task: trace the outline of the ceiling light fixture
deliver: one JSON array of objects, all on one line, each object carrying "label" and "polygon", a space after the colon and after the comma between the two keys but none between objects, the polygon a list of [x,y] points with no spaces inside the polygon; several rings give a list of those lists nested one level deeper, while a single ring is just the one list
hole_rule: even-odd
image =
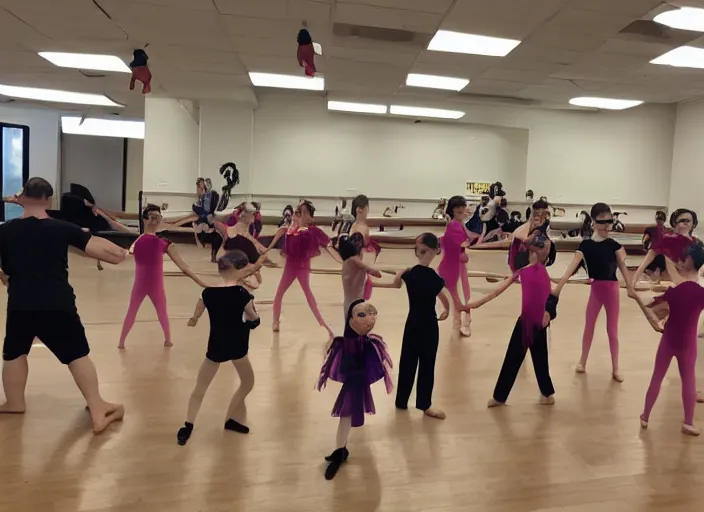
[{"label": "ceiling light fixture", "polygon": [[672,50],[651,61],[652,64],[663,65],[678,67],[704,69],[704,49],[696,47],[686,46],[682,46]]},{"label": "ceiling light fixture", "polygon": [[447,119],[459,119],[465,116],[465,112],[440,109],[407,106],[391,105],[390,108],[390,113],[396,115],[418,117],[425,117]]},{"label": "ceiling light fixture", "polygon": [[389,108],[385,105],[373,104],[334,101],[333,101],[328,101],[328,110],[360,113],[379,114],[386,114]]},{"label": "ceiling light fixture", "polygon": [[503,57],[507,55],[521,43],[522,41],[448,31],[440,30],[433,37],[428,46],[428,50],[433,51]]},{"label": "ceiling light fixture", "polygon": [[656,16],[653,21],[672,28],[700,32],[704,32],[704,9],[685,7],[678,9],[664,12]]},{"label": "ceiling light fixture", "polygon": [[643,104],[643,101],[635,100],[612,99],[608,98],[590,97],[577,97],[579,98],[574,98],[569,101],[571,105],[601,109],[612,110],[623,110],[635,107]]},{"label": "ceiling light fixture", "polygon": [[58,90],[4,85],[0,85],[0,95],[17,98],[41,101],[63,103],[117,107],[121,107],[125,106],[114,102],[105,96],[100,94],[96,94],[82,93]]},{"label": "ceiling light fixture", "polygon": [[39,56],[47,60],[58,67],[71,68],[87,70],[105,71],[131,73],[130,69],[123,60],[116,56],[109,55],[87,54],[52,52],[39,52]]},{"label": "ceiling light fixture", "polygon": [[81,124],[81,117],[67,116],[61,117],[62,132],[66,134],[71,134],[125,138],[144,139],[145,135],[145,125],[144,121],[111,120],[106,119],[90,118],[84,119]]},{"label": "ceiling light fixture", "polygon": [[465,88],[470,82],[468,79],[456,78],[440,76],[420,74],[408,74],[406,81],[406,86],[456,91],[458,92]]},{"label": "ceiling light fixture", "polygon": [[267,87],[289,89],[295,89],[321,91],[325,90],[325,82],[323,77],[316,76],[311,78],[302,76],[289,75],[265,73],[250,72],[249,76],[253,85],[259,87]]}]

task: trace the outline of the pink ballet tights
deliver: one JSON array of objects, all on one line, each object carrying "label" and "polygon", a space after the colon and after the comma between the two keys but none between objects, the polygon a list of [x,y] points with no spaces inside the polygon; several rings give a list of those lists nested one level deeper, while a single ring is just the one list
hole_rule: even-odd
[{"label": "pink ballet tights", "polygon": [[619,371],[619,355],[618,324],[620,307],[619,290],[619,283],[615,281],[598,281],[592,281],[589,298],[587,303],[582,343],[582,353],[580,362],[581,366],[586,366],[593,339],[596,321],[602,308],[606,310],[607,333],[609,341],[613,371]]},{"label": "pink ballet tights", "polygon": [[289,264],[287,259],[274,299],[273,308],[273,320],[274,324],[279,324],[283,297],[295,279],[298,280],[306,298],[308,304],[319,325],[323,326],[332,336],[332,331],[323,318],[319,310],[317,303],[310,286],[310,264],[299,267]]},{"label": "pink ballet tights", "polygon": [[163,281],[152,282],[141,280],[135,280],[132,291],[130,301],[120,337],[119,347],[124,348],[126,339],[135,322],[137,313],[145,297],[149,297],[154,306],[165,337],[165,345],[171,346],[170,330],[166,298]]},{"label": "pink ballet tights", "polygon": [[[692,343],[687,346],[676,346],[663,335],[656,355],[654,371],[645,399],[645,406],[642,419],[647,422],[660,391],[662,382],[666,375],[673,357],[677,358],[682,388],[682,398],[684,410],[684,424],[693,425],[695,408],[697,399],[695,369],[697,354],[697,343]],[[676,340],[677,345],[681,344],[684,340]]]},{"label": "pink ballet tights", "polygon": [[[370,300],[372,293],[373,287],[371,277],[367,276],[365,283],[363,294],[363,299],[366,301]],[[347,314],[347,312],[344,313]]]}]

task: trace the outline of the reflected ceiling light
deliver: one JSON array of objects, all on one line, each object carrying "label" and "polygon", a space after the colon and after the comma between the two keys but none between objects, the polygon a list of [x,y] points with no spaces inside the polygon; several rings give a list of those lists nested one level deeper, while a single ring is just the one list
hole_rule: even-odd
[{"label": "reflected ceiling light", "polygon": [[120,57],[109,55],[85,54],[53,52],[39,52],[39,56],[47,60],[58,67],[71,68],[87,70],[106,71],[131,73],[130,69]]},{"label": "reflected ceiling light", "polygon": [[420,74],[408,74],[406,81],[406,86],[456,91],[458,92],[465,88],[470,82],[468,79],[457,78]]},{"label": "reflected ceiling light", "polygon": [[704,49],[690,46],[683,46],[672,50],[651,61],[652,64],[665,65],[677,67],[704,69]]},{"label": "reflected ceiling light", "polygon": [[577,97],[579,98],[574,98],[569,101],[571,105],[601,109],[614,110],[623,110],[635,107],[643,104],[643,101],[635,100],[612,99],[608,98],[590,97]]},{"label": "reflected ceiling light", "polygon": [[289,89],[297,89],[306,90],[323,91],[325,87],[325,82],[323,77],[310,77],[291,75],[251,72],[250,71],[249,76],[253,85],[259,87],[267,87]]},{"label": "reflected ceiling light", "polygon": [[507,55],[521,43],[522,41],[448,31],[440,30],[433,37],[428,46],[428,50],[433,51],[503,57]]},{"label": "reflected ceiling light", "polygon": [[426,117],[448,119],[459,119],[465,116],[465,112],[440,109],[407,106],[391,105],[390,108],[390,113],[394,115],[410,116],[415,117]]},{"label": "reflected ceiling light", "polygon": [[323,55],[323,51],[322,46],[320,43],[314,42],[312,42],[315,54],[321,56]]},{"label": "reflected ceiling light", "polygon": [[52,102],[117,107],[121,107],[125,106],[114,102],[105,96],[100,94],[96,94],[82,93],[58,90],[4,85],[0,85],[0,95],[17,98],[41,101]]},{"label": "reflected ceiling light", "polygon": [[90,118],[84,119],[81,124],[81,117],[67,116],[61,117],[62,132],[66,134],[71,134],[112,137],[142,139],[145,137],[145,123],[141,121],[113,120],[106,119]]},{"label": "reflected ceiling light", "polygon": [[672,28],[700,32],[704,32],[704,9],[684,7],[679,9],[664,12],[656,16],[653,21]]},{"label": "reflected ceiling light", "polygon": [[342,111],[359,113],[382,114],[386,114],[388,110],[387,105],[359,103],[334,101],[328,101],[328,109],[335,111]]}]

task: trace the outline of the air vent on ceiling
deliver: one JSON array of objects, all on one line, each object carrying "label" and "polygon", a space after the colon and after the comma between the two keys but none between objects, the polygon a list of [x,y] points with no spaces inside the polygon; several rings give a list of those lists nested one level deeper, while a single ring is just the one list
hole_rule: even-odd
[{"label": "air vent on ceiling", "polygon": [[403,30],[383,28],[359,25],[354,25],[342,23],[335,23],[333,26],[333,34],[338,37],[363,39],[380,42],[413,44],[420,46],[427,46],[432,35]]},{"label": "air vent on ceiling", "polygon": [[684,45],[698,38],[701,34],[689,31],[677,30],[651,20],[637,20],[624,28],[619,32],[619,36],[625,39],[656,43],[660,43],[675,46]]}]

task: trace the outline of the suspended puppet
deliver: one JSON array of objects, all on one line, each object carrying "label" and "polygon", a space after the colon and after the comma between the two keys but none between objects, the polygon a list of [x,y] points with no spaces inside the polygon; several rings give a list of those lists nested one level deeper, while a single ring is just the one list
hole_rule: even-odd
[{"label": "suspended puppet", "polygon": [[505,209],[508,203],[505,198],[506,192],[503,190],[501,182],[496,182],[491,185],[489,192],[489,196],[483,196],[479,216],[483,224],[484,242],[491,242],[501,240],[504,236],[502,226],[509,221],[509,216]]},{"label": "suspended puppet", "polygon": [[148,56],[144,49],[137,49],[133,51],[133,59],[129,66],[132,71],[132,75],[129,86],[130,90],[134,90],[136,81],[143,83],[142,92],[143,94],[147,94],[151,92],[151,86],[150,84],[152,76],[148,66]]},{"label": "suspended puppet", "polygon": [[240,183],[239,172],[235,163],[229,162],[222,165],[219,171],[220,175],[226,180],[226,184],[222,188],[222,194],[216,209],[217,211],[221,211],[227,208],[231,196],[231,192],[234,187]]},{"label": "suspended puppet", "polygon": [[297,38],[298,48],[297,53],[297,57],[299,65],[304,68],[305,75],[309,77],[314,77],[316,73],[315,58],[315,50],[312,38],[309,31],[307,29],[307,24],[304,20],[303,27],[299,32]]}]

